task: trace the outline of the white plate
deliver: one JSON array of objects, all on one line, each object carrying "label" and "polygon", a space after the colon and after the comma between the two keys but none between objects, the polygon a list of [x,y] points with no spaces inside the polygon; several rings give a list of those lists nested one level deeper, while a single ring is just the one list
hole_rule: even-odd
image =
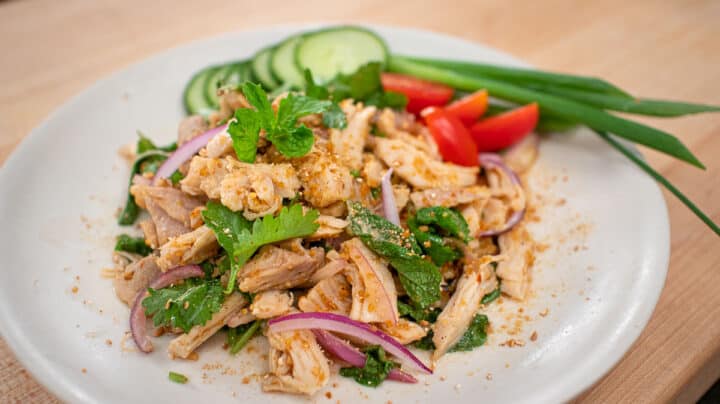
[{"label": "white plate", "polygon": [[[109,266],[114,236],[124,230],[115,225],[115,212],[125,199],[128,170],[117,154],[119,146],[134,141],[137,128],[160,141],[173,140],[182,111],[181,91],[193,72],[211,63],[251,56],[258,49],[281,39],[303,27],[297,26],[228,34],[172,49],[111,76],[69,101],[31,133],[6,163],[0,174],[0,255],[4,261],[0,279],[0,322],[4,336],[22,363],[44,384],[67,402],[276,402],[305,401],[289,395],[261,393],[255,375],[262,374],[267,365],[257,357],[264,346],[261,338],[254,341],[252,352],[232,358],[221,348],[221,337],[200,349],[198,362],[171,361],[164,352],[169,337],[159,339],[151,356],[119,349],[127,326],[128,309],[114,297],[110,282],[100,277],[100,269]],[[533,276],[534,296],[522,307],[506,302],[489,313],[494,330],[487,345],[472,352],[446,355],[431,377],[423,377],[417,386],[388,382],[376,389],[364,388],[338,375],[316,399],[322,403],[329,391],[334,401],[351,402],[362,396],[373,402],[423,402],[447,399],[459,402],[556,402],[572,398],[594,383],[618,361],[636,339],[652,313],[664,283],[669,255],[669,226],[665,204],[659,189],[646,175],[588,131],[554,136],[543,141],[539,163],[531,176],[531,185],[546,203],[532,229],[537,239],[550,247],[537,260]],[[521,65],[518,60],[483,46],[447,36],[416,30],[376,27],[395,52]],[[190,383],[183,386],[167,381],[169,369],[189,375]],[[525,340],[525,347],[504,347],[500,344],[510,338]],[[535,330],[537,341],[529,340]]]}]

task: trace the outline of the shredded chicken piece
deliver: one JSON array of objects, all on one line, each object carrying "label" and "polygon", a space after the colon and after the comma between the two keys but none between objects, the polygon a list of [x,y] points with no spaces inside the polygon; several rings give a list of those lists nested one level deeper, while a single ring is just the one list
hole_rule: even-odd
[{"label": "shredded chicken piece", "polygon": [[382,331],[388,334],[404,345],[414,342],[424,337],[428,333],[423,327],[416,323],[400,317],[396,325],[389,322],[378,324],[378,328]]},{"label": "shredded chicken piece", "polygon": [[263,391],[278,391],[290,393],[312,395],[318,391],[327,384],[330,374],[328,361],[316,341],[313,333],[309,330],[297,330],[291,331],[274,333],[270,331],[267,335],[270,345],[269,360],[270,372],[263,381],[262,386]]},{"label": "shredded chicken piece", "polygon": [[183,334],[171,341],[168,347],[169,354],[173,357],[188,358],[201,344],[207,340],[219,330],[226,325],[228,320],[243,307],[247,305],[247,301],[243,295],[239,293],[232,293],[223,303],[219,311],[213,314],[211,318],[203,325],[195,325],[187,334]]},{"label": "shredded chicken piece", "polygon": [[220,107],[218,111],[210,114],[209,118],[210,126],[213,127],[217,126],[219,123],[227,120],[233,116],[235,110],[239,108],[249,108],[251,107],[241,92],[233,88],[223,88],[218,90],[219,107]]},{"label": "shredded chicken piece", "polygon": [[319,282],[304,296],[299,299],[298,306],[303,312],[330,312],[345,315],[349,315],[352,303],[351,288],[343,273],[338,273]]},{"label": "shredded chicken piece", "polygon": [[240,276],[239,289],[245,292],[256,293],[273,289],[288,289],[302,284],[308,281],[316,270],[324,263],[325,258],[324,250],[318,247],[305,250],[300,247],[300,251],[293,251],[272,245],[261,248],[257,255],[243,267]]},{"label": "shredded chicken piece", "polygon": [[[178,236],[191,230],[191,212],[196,208],[204,205],[204,200],[187,194],[175,188],[167,186],[151,186],[142,176],[135,176],[130,191],[141,208],[147,209],[153,222],[144,224],[144,233],[150,236],[149,241],[157,245],[165,243],[169,238]],[[149,229],[152,223],[155,229]]]},{"label": "shredded chicken piece", "polygon": [[349,225],[348,221],[331,216],[325,215],[320,215],[316,221],[320,225],[317,231],[306,238],[312,240],[335,237],[345,232],[345,228]]},{"label": "shredded chicken piece", "polygon": [[380,186],[382,177],[386,169],[382,163],[374,154],[370,153],[363,153],[363,167],[361,172],[361,176],[369,187],[375,188]]},{"label": "shredded chicken piece", "polygon": [[485,256],[481,258],[466,257],[463,273],[459,280],[455,291],[432,327],[434,333],[433,342],[436,348],[432,356],[434,362],[438,359],[457,343],[467,329],[480,306],[480,301],[484,295],[493,291],[497,286],[497,281],[491,263],[497,261],[497,257]]},{"label": "shredded chicken piece", "polygon": [[195,230],[171,239],[160,247],[160,256],[157,261],[158,266],[164,271],[178,266],[192,264],[198,264],[211,257],[216,255],[219,247],[214,232],[208,227],[203,225]]},{"label": "shredded chicken piece", "polygon": [[212,137],[206,146],[206,151],[207,157],[215,159],[231,155],[234,151],[232,140],[227,131],[223,131]]},{"label": "shredded chicken piece", "polygon": [[490,196],[490,191],[487,187],[480,185],[471,185],[473,186],[449,188],[428,189],[411,193],[410,198],[417,209],[418,208],[437,206],[452,207],[477,201],[487,200]]},{"label": "shredded chicken piece", "polygon": [[181,146],[188,141],[197,136],[207,131],[208,127],[203,117],[199,115],[192,115],[181,120],[178,129],[177,145]]},{"label": "shredded chicken piece", "polygon": [[131,307],[138,293],[145,290],[148,286],[161,272],[160,268],[156,262],[157,256],[150,255],[126,266],[123,271],[116,274],[113,284],[117,297]]},{"label": "shredded chicken piece", "polygon": [[348,122],[346,128],[341,130],[337,129],[330,129],[329,146],[329,150],[337,156],[339,161],[351,170],[359,170],[362,166],[363,162],[363,151],[371,126],[370,121],[377,109],[373,106],[365,107],[360,103],[353,105],[351,100],[346,100],[339,104],[348,117]]},{"label": "shredded chicken piece", "polygon": [[236,313],[230,317],[227,321],[227,326],[231,328],[235,328],[242,325],[249,323],[258,319],[246,308],[242,308]]},{"label": "shredded chicken piece", "polygon": [[517,173],[520,174],[527,172],[533,165],[537,159],[539,144],[539,136],[535,133],[531,133],[525,137],[517,144],[512,147],[503,154],[503,159],[507,166]]},{"label": "shredded chicken piece", "polygon": [[508,258],[498,264],[496,272],[498,277],[502,279],[501,286],[501,291],[515,299],[519,300],[523,300],[526,295],[529,283],[529,269],[534,260],[533,253],[533,241],[524,226],[521,224],[516,226],[510,231],[499,236],[498,241],[500,252]]},{"label": "shredded chicken piece", "polygon": [[249,164],[238,161],[231,157],[227,157],[223,160],[197,156],[192,159],[188,174],[181,182],[182,190],[193,195],[203,193],[212,199],[220,199],[221,203],[234,211],[242,211],[244,216],[250,220],[277,212],[282,206],[282,199],[294,197],[301,186],[292,164]]},{"label": "shredded chicken piece", "polygon": [[397,294],[392,275],[383,260],[371,251],[358,239],[358,238],[354,238],[342,243],[341,253],[354,265],[347,266],[345,272],[348,280],[352,286],[352,306],[350,317],[356,320],[366,322],[385,322],[396,323],[399,316],[397,306]]},{"label": "shredded chicken piece", "polygon": [[259,319],[266,319],[286,314],[292,310],[293,297],[292,293],[278,290],[271,290],[259,293],[255,296],[250,307],[252,314]]},{"label": "shredded chicken piece", "polygon": [[391,139],[396,139],[408,144],[417,149],[423,152],[433,160],[441,161],[442,159],[436,144],[432,137],[427,132],[420,129],[421,133],[420,136],[415,136],[407,131],[410,125],[401,125],[399,121],[408,120],[405,118],[399,118],[402,116],[391,109],[387,108],[378,113],[376,124],[380,134],[384,135]]},{"label": "shredded chicken piece", "polygon": [[509,208],[502,200],[493,197],[488,199],[483,207],[480,219],[480,229],[483,230],[495,229],[503,227],[506,222],[508,216]]},{"label": "shredded chicken piece", "polygon": [[310,279],[305,283],[299,286],[302,287],[311,287],[323,280],[341,272],[349,265],[347,261],[342,258],[336,250],[329,250],[326,254],[327,263],[323,266],[314,272]]},{"label": "shredded chicken piece", "polygon": [[414,187],[421,189],[475,185],[479,169],[475,167],[465,167],[433,160],[428,154],[399,139],[375,138],[375,153],[389,166],[395,168],[395,173]]}]

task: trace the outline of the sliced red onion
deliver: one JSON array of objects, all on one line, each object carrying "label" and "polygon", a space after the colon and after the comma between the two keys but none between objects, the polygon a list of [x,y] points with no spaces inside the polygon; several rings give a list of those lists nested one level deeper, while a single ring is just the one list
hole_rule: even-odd
[{"label": "sliced red onion", "polygon": [[[138,294],[132,306],[130,314],[130,328],[133,339],[138,347],[143,352],[148,353],[153,350],[153,346],[147,335],[146,325],[147,319],[141,302],[148,296],[147,288],[138,293]],[[200,266],[196,265],[188,265],[171,269],[166,272],[161,274],[148,285],[148,288],[157,289],[163,288],[184,279],[195,277],[203,276],[204,272]]]},{"label": "sliced red onion", "polygon": [[[495,153],[480,153],[478,157],[479,163],[486,169],[498,169],[504,172],[515,186],[521,187],[521,183],[520,179],[516,173],[506,165],[501,156]],[[526,209],[524,206],[523,209],[513,212],[513,213],[503,227],[499,229],[489,230],[480,233],[479,236],[481,237],[498,235],[509,231],[523,219]]]},{"label": "sliced red onion", "polygon": [[391,182],[391,177],[394,169],[390,167],[381,179],[382,204],[383,210],[383,214],[386,219],[395,225],[400,226],[400,220]]},{"label": "sliced red onion", "polygon": [[[361,368],[365,366],[366,359],[366,355],[344,340],[327,331],[315,329],[313,331],[317,341],[325,350],[338,358],[354,367]],[[388,379],[406,383],[417,383],[417,379],[399,369],[392,369],[388,375]]]},{"label": "sliced red onion", "polygon": [[162,179],[170,177],[181,165],[190,159],[202,149],[213,137],[226,129],[228,125],[222,125],[211,129],[193,138],[181,146],[166,159],[157,171],[154,177],[153,183],[156,184]]},{"label": "sliced red onion", "polygon": [[432,370],[425,365],[404,346],[396,340],[388,335],[371,327],[367,324],[353,320],[345,316],[332,313],[308,312],[306,313],[295,313],[271,319],[268,323],[270,332],[279,332],[303,329],[316,329],[336,332],[348,335],[373,345],[379,345],[388,353],[394,356],[402,363],[411,369],[432,375]]}]

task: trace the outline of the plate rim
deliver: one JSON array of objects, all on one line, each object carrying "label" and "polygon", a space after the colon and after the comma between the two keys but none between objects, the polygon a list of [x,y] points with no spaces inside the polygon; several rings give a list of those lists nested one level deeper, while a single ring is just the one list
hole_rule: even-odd
[{"label": "plate rim", "polygon": [[[4,186],[9,168],[20,163],[21,155],[46,138],[45,129],[53,121],[91,92],[124,73],[150,61],[161,59],[174,52],[201,42],[211,42],[234,36],[253,33],[270,33],[280,30],[311,30],[333,25],[358,25],[371,29],[404,31],[413,35],[430,35],[476,47],[480,46],[490,52],[510,59],[517,64],[532,67],[532,65],[514,55],[481,42],[431,29],[403,25],[375,24],[363,20],[358,22],[338,21],[321,21],[302,23],[283,23],[267,24],[246,29],[223,32],[180,43],[124,65],[120,66],[68,98],[55,108],[37,125],[26,134],[0,167],[0,190]],[[658,184],[652,181],[664,215],[657,218],[662,242],[655,257],[657,269],[662,269],[662,276],[656,275],[659,285],[632,318],[641,326],[627,328],[624,336],[625,346],[607,353],[604,360],[595,364],[593,375],[579,381],[578,388],[558,388],[559,382],[545,390],[544,396],[536,397],[538,402],[553,401],[565,402],[579,396],[597,383],[622,361],[627,352],[637,343],[641,333],[645,330],[656,308],[667,278],[671,250],[670,237],[670,220],[666,201]],[[23,338],[24,334],[8,305],[0,305],[0,334],[20,364],[48,391],[65,401],[95,402],[81,386],[67,378],[27,340]],[[0,286],[0,301],[7,301],[4,288]],[[633,150],[639,154],[636,146],[627,143]],[[573,372],[576,380],[581,372]]]}]

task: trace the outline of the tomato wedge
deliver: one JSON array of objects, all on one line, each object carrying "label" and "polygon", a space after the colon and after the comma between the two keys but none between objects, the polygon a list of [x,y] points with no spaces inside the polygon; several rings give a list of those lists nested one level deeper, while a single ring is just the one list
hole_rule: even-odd
[{"label": "tomato wedge", "polygon": [[466,128],[459,119],[452,115],[442,108],[431,108],[422,112],[428,128],[433,137],[444,160],[463,166],[478,166],[478,153],[477,148]]},{"label": "tomato wedge", "polygon": [[477,121],[486,111],[488,104],[488,92],[485,90],[480,90],[451,103],[447,106],[445,108],[447,112],[455,116],[466,125],[471,125]]},{"label": "tomato wedge", "polygon": [[534,103],[494,116],[485,119],[471,126],[469,131],[471,136],[480,152],[495,151],[508,147],[519,141],[536,127],[539,117],[539,109],[537,103]]},{"label": "tomato wedge", "polygon": [[396,92],[404,94],[408,99],[407,110],[412,113],[419,113],[422,109],[432,106],[442,106],[448,103],[454,94],[453,88],[445,85],[423,80],[410,76],[393,73],[382,73],[381,80],[384,90]]}]

